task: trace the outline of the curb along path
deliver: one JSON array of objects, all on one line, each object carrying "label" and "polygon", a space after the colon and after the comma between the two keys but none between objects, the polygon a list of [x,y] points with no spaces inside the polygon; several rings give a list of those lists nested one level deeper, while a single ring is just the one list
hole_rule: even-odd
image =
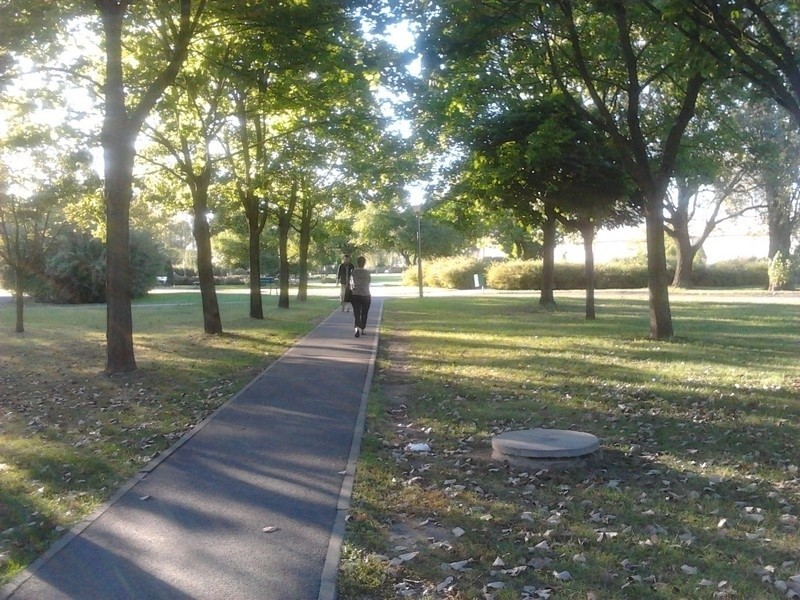
[{"label": "curb along path", "polygon": [[130,480],[111,500],[68,533],[18,577],[0,590],[1,600],[112,599],[229,599],[334,600],[341,545],[376,354],[382,301],[374,297],[366,335],[354,339],[352,314],[336,311],[201,424]]}]

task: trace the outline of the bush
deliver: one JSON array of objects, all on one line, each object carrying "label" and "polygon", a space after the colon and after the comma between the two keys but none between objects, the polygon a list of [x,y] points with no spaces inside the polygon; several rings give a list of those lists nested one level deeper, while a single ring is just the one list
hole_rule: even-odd
[{"label": "bush", "polygon": [[[474,289],[474,274],[482,276],[485,269],[485,263],[471,257],[452,257],[435,259],[428,261],[423,261],[423,284],[426,286],[450,289]],[[409,286],[418,286],[417,275],[417,266],[415,265],[406,269],[403,274],[402,283]]]},{"label": "bush", "polygon": [[[693,284],[699,287],[768,287],[767,261],[759,259],[738,259],[709,265],[699,265],[694,268]],[[487,286],[495,289],[512,290],[541,289],[541,261],[510,260],[490,265],[487,270],[486,277]],[[600,289],[629,289],[646,288],[648,284],[648,276],[647,265],[640,259],[628,259],[597,265],[595,271],[595,288]],[[583,289],[585,285],[585,270],[583,264],[573,263],[557,263],[555,267],[554,284],[555,289]],[[673,268],[669,266],[667,276],[672,277]]]},{"label": "bush", "polygon": [[518,290],[539,289],[541,281],[541,261],[527,260],[510,260],[510,261],[492,263],[488,268],[486,274],[486,286],[494,289],[511,290]]},{"label": "bush", "polygon": [[[45,264],[42,272],[37,275],[35,284],[31,289],[32,296],[39,302],[68,303],[72,304],[87,303],[101,303],[106,301],[105,262],[106,250],[102,241],[84,233],[68,232],[60,236]],[[155,286],[157,276],[162,272],[166,259],[160,248],[145,233],[132,231],[130,249],[131,281],[131,289],[133,297],[141,297]]]},{"label": "bush", "polygon": [[782,254],[779,250],[768,263],[769,291],[775,291],[788,289],[791,278],[791,263],[788,258],[784,259]]},{"label": "bush", "polygon": [[753,258],[745,258],[718,262],[711,265],[696,266],[693,270],[692,284],[699,287],[758,287],[766,289],[769,285],[768,264],[766,260]]},{"label": "bush", "polygon": [[647,265],[640,260],[630,260],[623,260],[597,265],[595,271],[595,286],[599,289],[627,289],[646,288],[648,285],[648,274]]}]

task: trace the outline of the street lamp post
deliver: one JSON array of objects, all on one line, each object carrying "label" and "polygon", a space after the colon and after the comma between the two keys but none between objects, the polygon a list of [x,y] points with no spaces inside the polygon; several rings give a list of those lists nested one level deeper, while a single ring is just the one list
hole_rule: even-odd
[{"label": "street lamp post", "polygon": [[419,298],[423,298],[423,278],[422,269],[421,246],[421,218],[422,204],[412,206],[416,216],[417,222],[417,269]]}]

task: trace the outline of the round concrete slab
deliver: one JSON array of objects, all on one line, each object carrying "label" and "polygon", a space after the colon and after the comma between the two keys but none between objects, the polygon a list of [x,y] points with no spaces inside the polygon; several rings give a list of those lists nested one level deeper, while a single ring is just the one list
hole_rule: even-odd
[{"label": "round concrete slab", "polygon": [[533,458],[566,458],[583,456],[599,450],[600,444],[598,437],[588,433],[566,430],[534,428],[536,429],[511,431],[492,437],[492,450],[505,455],[519,456]]}]

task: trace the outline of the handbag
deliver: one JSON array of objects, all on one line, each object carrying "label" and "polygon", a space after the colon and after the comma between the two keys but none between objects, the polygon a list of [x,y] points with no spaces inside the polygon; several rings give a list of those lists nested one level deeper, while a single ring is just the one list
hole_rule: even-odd
[{"label": "handbag", "polygon": [[351,302],[352,300],[352,290],[348,284],[344,292],[344,296],[343,298],[344,302]]}]

